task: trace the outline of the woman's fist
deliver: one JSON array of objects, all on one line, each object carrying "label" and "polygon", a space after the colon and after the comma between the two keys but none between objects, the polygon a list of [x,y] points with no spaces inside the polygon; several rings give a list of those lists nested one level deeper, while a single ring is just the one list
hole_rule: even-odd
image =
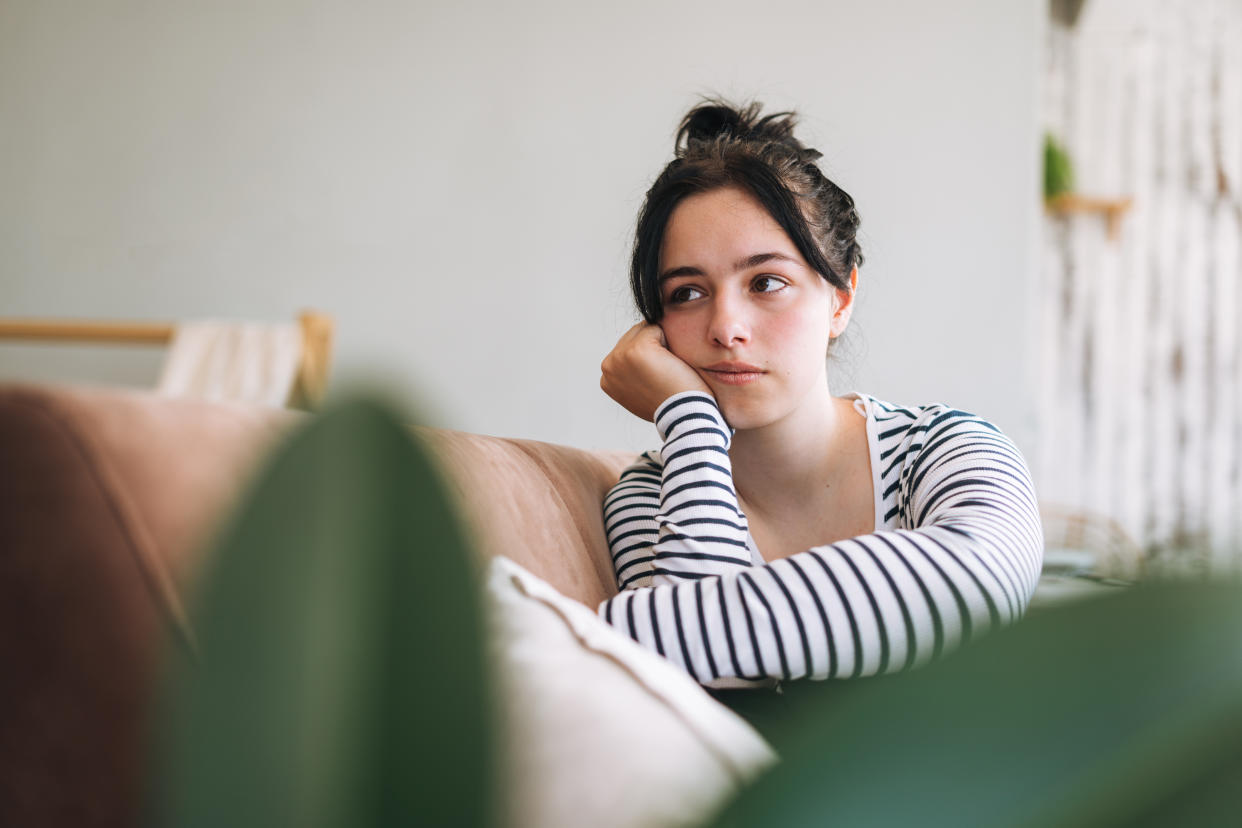
[{"label": "woman's fist", "polygon": [[652,421],[657,407],[670,396],[683,391],[698,390],[710,395],[711,391],[696,371],[666,348],[663,332],[657,325],[641,322],[623,334],[601,365],[601,388],[614,400],[641,419]]}]

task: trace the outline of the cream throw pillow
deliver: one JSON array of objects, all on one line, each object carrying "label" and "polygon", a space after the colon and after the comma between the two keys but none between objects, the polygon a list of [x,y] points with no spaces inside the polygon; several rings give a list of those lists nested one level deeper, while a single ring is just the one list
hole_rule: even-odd
[{"label": "cream throw pillow", "polygon": [[588,609],[505,557],[491,562],[487,586],[495,661],[499,665],[509,760],[507,824],[524,828],[623,828],[700,825],[720,808],[740,786],[776,760],[772,749],[747,722],[706,693],[687,673],[613,629]]}]

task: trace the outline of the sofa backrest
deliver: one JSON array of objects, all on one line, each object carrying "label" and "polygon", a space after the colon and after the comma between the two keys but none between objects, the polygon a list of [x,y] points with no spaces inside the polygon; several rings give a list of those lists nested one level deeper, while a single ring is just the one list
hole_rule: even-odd
[{"label": "sofa backrest", "polygon": [[484,559],[500,554],[509,557],[571,597],[592,607],[618,591],[602,522],[603,497],[635,455],[622,452],[594,452],[541,442],[490,437],[444,430],[420,428],[415,430],[437,458]]}]

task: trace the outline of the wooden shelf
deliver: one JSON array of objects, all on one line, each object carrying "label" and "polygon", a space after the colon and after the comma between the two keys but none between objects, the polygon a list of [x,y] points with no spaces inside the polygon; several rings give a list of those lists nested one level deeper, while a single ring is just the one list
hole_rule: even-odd
[{"label": "wooden shelf", "polygon": [[1045,207],[1050,212],[1063,215],[1074,213],[1095,213],[1105,216],[1110,240],[1116,240],[1119,234],[1121,217],[1131,208],[1133,201],[1132,197],[1116,198],[1093,197],[1070,193],[1066,193],[1045,201]]}]

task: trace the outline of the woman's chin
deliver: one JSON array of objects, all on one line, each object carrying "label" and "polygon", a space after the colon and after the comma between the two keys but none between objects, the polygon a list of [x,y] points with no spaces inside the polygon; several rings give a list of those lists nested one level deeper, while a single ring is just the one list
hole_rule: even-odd
[{"label": "woman's chin", "polygon": [[753,400],[742,400],[734,398],[727,394],[717,394],[717,400],[728,426],[735,430],[748,430],[762,427],[775,421],[776,417],[764,406]]}]

